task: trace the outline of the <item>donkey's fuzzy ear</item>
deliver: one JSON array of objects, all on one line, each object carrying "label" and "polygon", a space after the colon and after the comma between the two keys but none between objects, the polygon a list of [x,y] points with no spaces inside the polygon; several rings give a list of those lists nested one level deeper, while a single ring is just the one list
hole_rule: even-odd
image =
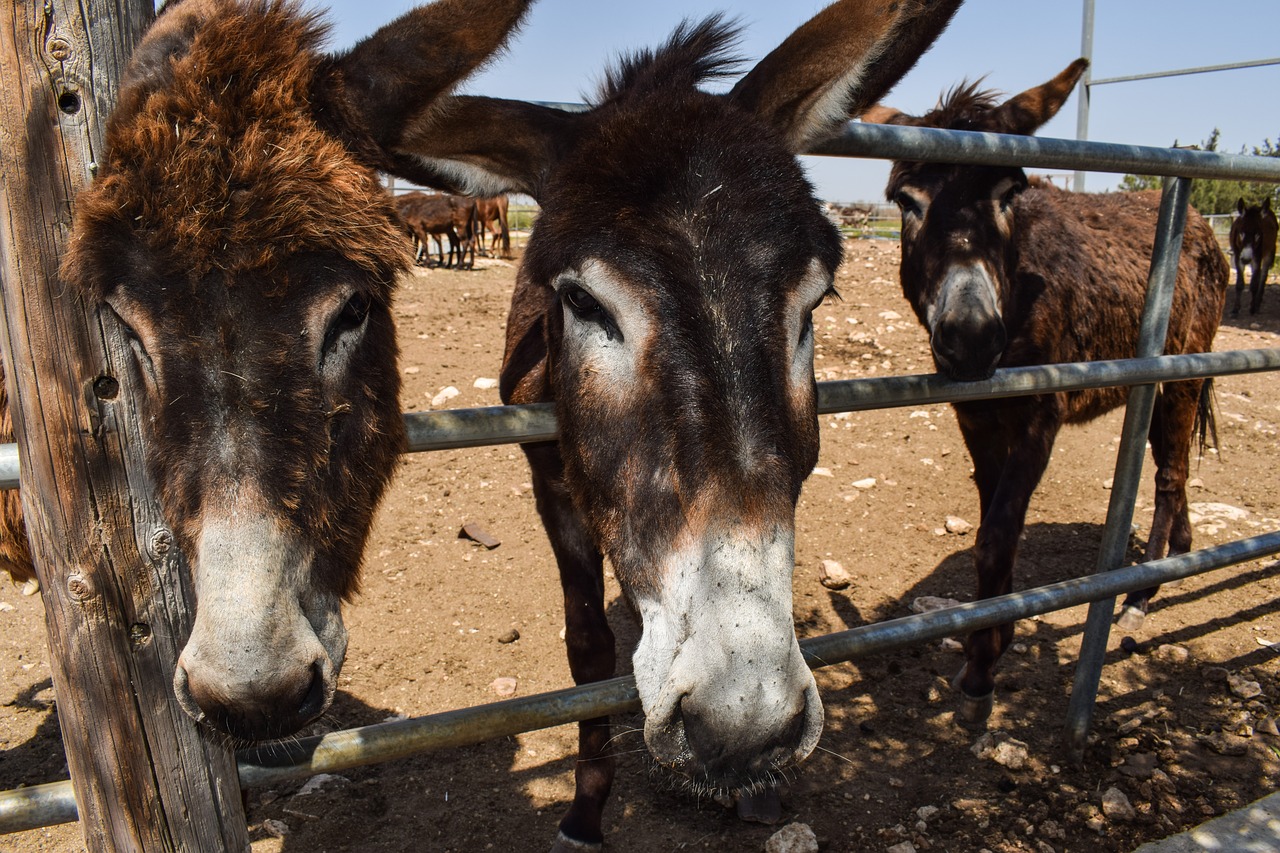
[{"label": "donkey's fuzzy ear", "polygon": [[1041,85],[1025,91],[1008,100],[992,113],[1001,132],[1026,135],[1032,134],[1060,110],[1089,65],[1088,59],[1081,58],[1076,60],[1051,80]]},{"label": "donkey's fuzzy ear", "polygon": [[479,197],[516,192],[539,198],[548,172],[575,133],[582,116],[527,102],[470,96],[445,97],[434,112],[409,124],[394,152],[398,172],[424,184]]},{"label": "donkey's fuzzy ear", "polygon": [[432,4],[415,8],[357,44],[351,51],[334,59],[334,70],[340,81],[340,109],[349,121],[358,122],[375,143],[385,151],[393,150],[407,124],[431,110],[435,101],[490,59],[504,45],[509,35],[517,28],[534,0],[437,0]]},{"label": "donkey's fuzzy ear", "polygon": [[729,97],[782,132],[792,150],[799,153],[834,133],[849,119],[880,99],[915,63],[946,27],[963,0],[838,0],[799,28],[736,85]]}]

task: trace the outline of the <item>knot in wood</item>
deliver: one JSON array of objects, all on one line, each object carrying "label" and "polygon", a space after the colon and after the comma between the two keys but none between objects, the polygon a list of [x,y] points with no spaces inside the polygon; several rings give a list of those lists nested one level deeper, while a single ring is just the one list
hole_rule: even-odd
[{"label": "knot in wood", "polygon": [[173,543],[173,536],[171,531],[166,528],[160,528],[153,533],[150,541],[152,552],[158,556],[162,556],[168,553],[172,547]]},{"label": "knot in wood", "polygon": [[65,61],[70,57],[71,51],[71,44],[67,39],[60,37],[53,37],[47,43],[46,48],[50,57],[57,61],[61,62]]},{"label": "knot in wood", "polygon": [[107,375],[101,375],[94,380],[93,385],[93,391],[96,397],[101,400],[113,400],[118,396],[119,390],[119,382],[115,377]]},{"label": "knot in wood", "polygon": [[72,599],[77,602],[82,603],[95,596],[95,590],[93,585],[89,578],[79,574],[76,574],[69,577],[67,581],[67,589]]},{"label": "knot in wood", "polygon": [[129,634],[131,645],[136,649],[141,648],[147,644],[151,638],[152,632],[149,625],[142,623],[133,623],[129,629]]}]

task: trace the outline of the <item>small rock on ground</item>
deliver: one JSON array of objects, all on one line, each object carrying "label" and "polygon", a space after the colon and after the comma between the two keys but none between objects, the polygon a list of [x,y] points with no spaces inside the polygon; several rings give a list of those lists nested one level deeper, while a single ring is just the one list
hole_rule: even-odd
[{"label": "small rock on ground", "polygon": [[764,846],[765,853],[818,853],[819,848],[816,836],[811,827],[801,823],[793,823],[785,826],[768,839]]},{"label": "small rock on ground", "polygon": [[1106,790],[1102,796],[1102,811],[1110,820],[1127,821],[1136,818],[1136,813],[1127,796],[1119,788],[1111,787]]},{"label": "small rock on ground", "polygon": [[834,590],[840,590],[848,587],[853,579],[840,563],[834,560],[824,559],[820,565],[820,582],[826,588]]}]

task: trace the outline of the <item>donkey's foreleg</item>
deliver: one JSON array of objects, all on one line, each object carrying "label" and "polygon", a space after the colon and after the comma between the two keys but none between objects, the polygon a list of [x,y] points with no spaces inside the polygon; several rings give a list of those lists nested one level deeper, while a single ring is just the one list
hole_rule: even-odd
[{"label": "donkey's foreleg", "polygon": [[[1007,451],[996,486],[986,504],[974,547],[979,600],[1012,592],[1012,572],[1031,497],[1049,460],[1058,424],[1044,409],[1029,406],[1018,412],[1018,422],[1026,424],[1027,432],[1008,445],[1000,444]],[[966,665],[952,682],[963,696],[959,717],[961,722],[973,725],[983,724],[993,710],[996,663],[1013,639],[1015,627],[1011,623],[971,632],[966,641]],[[990,481],[990,471],[981,471],[987,452],[974,453],[974,448],[984,448],[984,438],[961,419],[961,425],[975,462],[975,480],[982,484]],[[985,441],[997,440],[989,432]]]},{"label": "donkey's foreleg", "polygon": [[1257,314],[1261,309],[1266,283],[1271,266],[1271,259],[1261,259],[1254,264],[1250,289],[1251,293],[1251,299],[1250,314]]},{"label": "donkey's foreleg", "polygon": [[1233,316],[1238,315],[1240,311],[1242,295],[1245,287],[1245,275],[1240,260],[1235,257],[1234,262],[1236,277],[1235,299],[1232,311]]},{"label": "donkey's foreleg", "polygon": [[[565,640],[570,670],[576,684],[599,681],[614,676],[616,663],[614,636],[605,616],[602,558],[563,485],[563,469],[557,445],[551,444],[526,445],[524,449],[531,465],[537,506],[559,568],[565,607]],[[575,772],[575,797],[561,824],[551,853],[572,853],[600,849],[603,842],[602,815],[614,776],[609,717],[600,717],[579,722],[579,752]]]},{"label": "donkey's foreleg", "polygon": [[[1201,380],[1165,384],[1155,404],[1149,436],[1156,468],[1155,481],[1155,503],[1150,534],[1142,562],[1189,552],[1191,545],[1191,529],[1187,504],[1186,487],[1189,474],[1189,458],[1202,385]],[[1151,601],[1158,591],[1159,586],[1128,593],[1116,621],[1119,627],[1128,631],[1138,631],[1142,626]]]}]

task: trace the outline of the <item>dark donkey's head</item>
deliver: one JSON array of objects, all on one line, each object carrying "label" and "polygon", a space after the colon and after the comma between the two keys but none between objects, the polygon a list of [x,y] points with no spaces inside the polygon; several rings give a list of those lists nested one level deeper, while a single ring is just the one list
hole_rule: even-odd
[{"label": "dark donkey's head", "polygon": [[[972,380],[988,378],[998,365],[1008,339],[1003,319],[1013,292],[1012,272],[1016,267],[1015,200],[1028,183],[1021,168],[910,162],[896,162],[891,173],[886,195],[902,210],[902,240],[901,280],[905,295],[930,333],[933,355],[939,370],[955,379]],[[870,110],[862,120],[893,124],[1030,135],[1060,110],[1088,63],[1079,59],[1052,80],[997,105],[993,92],[979,91],[976,84],[959,87],[948,94],[934,110],[919,118],[881,107]]]},{"label": "dark donkey's head", "polygon": [[95,182],[77,199],[73,241],[63,269],[66,279],[103,307],[104,322],[117,324],[132,343],[127,382],[139,393],[162,510],[192,566],[197,602],[195,624],[175,670],[175,695],[190,715],[234,736],[255,740],[292,733],[329,705],[347,644],[339,604],[353,592],[371,517],[404,443],[390,302],[395,279],[407,264],[405,244],[378,176],[403,125],[429,111],[435,99],[497,49],[529,3],[446,0],[410,12],[341,56],[319,53],[325,27],[290,0],[183,0],[163,12],[130,60]]},{"label": "dark donkey's head", "polygon": [[818,453],[811,312],[830,292],[841,254],[840,235],[823,215],[794,155],[840,128],[848,111],[869,103],[905,73],[945,26],[959,2],[836,2],[799,30],[724,95],[706,94],[697,84],[728,73],[735,30],[717,18],[681,28],[662,49],[630,58],[609,74],[589,112],[570,114],[514,102],[456,98],[441,127],[406,136],[405,151],[475,195],[529,192],[542,208],[521,269],[503,378],[508,400],[556,399],[565,483],[596,547],[610,558],[623,589],[644,622],[634,667],[646,718],[645,739],[657,759],[712,787],[748,788],[813,750],[822,727],[821,701],[796,641],[791,610],[795,505]]}]

